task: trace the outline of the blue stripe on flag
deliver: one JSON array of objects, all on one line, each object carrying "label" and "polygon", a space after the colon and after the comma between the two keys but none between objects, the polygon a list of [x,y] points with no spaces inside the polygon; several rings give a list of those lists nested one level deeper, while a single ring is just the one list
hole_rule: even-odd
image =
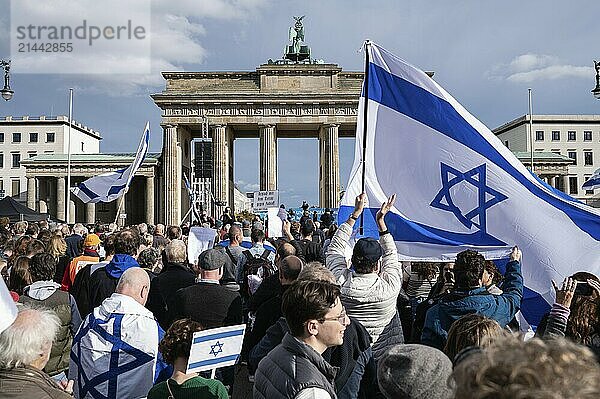
[{"label": "blue stripe on flag", "polygon": [[86,195],[91,199],[93,199],[99,197],[99,195],[90,190],[85,184],[86,183],[80,183],[78,186],[79,189]]},{"label": "blue stripe on flag", "polygon": [[213,340],[217,339],[226,338],[230,337],[243,335],[244,331],[245,330],[241,329],[239,330],[229,331],[218,333],[208,335],[195,338],[193,342],[194,344]]},{"label": "blue stripe on flag", "polygon": [[539,198],[563,212],[580,228],[596,240],[600,240],[600,230],[597,216],[551,195],[530,181],[505,158],[500,154],[496,148],[458,113],[451,104],[422,88],[386,71],[377,65],[371,63],[369,67],[369,99],[379,103],[424,124],[484,156],[508,173]]},{"label": "blue stripe on flag", "polygon": [[237,355],[231,355],[213,359],[210,359],[193,363],[189,365],[188,370],[193,370],[193,369],[205,366],[218,364],[232,361],[236,361],[239,356],[239,354],[235,354]]},{"label": "blue stripe on flag", "polygon": [[115,194],[117,194],[127,186],[124,183],[123,185],[113,186],[111,186],[108,192],[108,194],[109,196]]},{"label": "blue stripe on flag", "polygon": [[[395,241],[428,243],[433,244],[456,246],[464,245],[467,242],[476,242],[481,246],[505,246],[507,244],[482,231],[478,231],[473,233],[458,233],[436,228],[406,219],[399,215],[390,211],[386,216],[386,222],[388,229]],[[375,221],[375,216],[379,208],[365,208],[363,213],[365,230],[363,236],[378,237],[378,232]],[[338,213],[338,219],[339,223],[343,223],[354,209],[354,206],[340,206]]]}]

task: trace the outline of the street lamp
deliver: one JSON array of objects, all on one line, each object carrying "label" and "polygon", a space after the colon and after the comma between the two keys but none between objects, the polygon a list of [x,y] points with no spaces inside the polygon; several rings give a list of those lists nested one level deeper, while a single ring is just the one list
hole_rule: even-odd
[{"label": "street lamp", "polygon": [[9,101],[13,96],[14,92],[10,87],[10,78],[9,74],[10,68],[10,61],[0,60],[0,65],[4,70],[4,86],[2,90],[0,90],[1,95],[4,100]]},{"label": "street lamp", "polygon": [[600,62],[594,60],[594,62],[596,73],[596,84],[595,88],[591,91],[595,98],[600,99]]}]

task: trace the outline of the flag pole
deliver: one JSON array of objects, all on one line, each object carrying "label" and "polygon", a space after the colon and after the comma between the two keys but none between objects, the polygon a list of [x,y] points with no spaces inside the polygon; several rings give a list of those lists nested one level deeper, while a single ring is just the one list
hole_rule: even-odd
[{"label": "flag pole", "polygon": [[533,126],[532,103],[532,89],[528,87],[528,92],[529,114],[529,122],[530,130],[529,134],[530,138],[530,168],[531,172],[534,172],[534,139]]},{"label": "flag pole", "polygon": [[119,201],[116,214],[114,223],[117,224],[121,209],[122,209],[124,203],[125,195],[127,194],[128,190],[128,185],[119,199]]},{"label": "flag pole", "polygon": [[[365,184],[366,178],[365,174],[366,170],[367,126],[368,118],[368,106],[369,72],[369,66],[370,62],[369,55],[370,40],[366,40],[364,45],[365,53],[365,61],[364,84],[364,93],[363,116],[363,130],[362,153],[362,172],[361,193],[365,193]],[[359,230],[359,234],[363,235],[364,217],[364,212],[360,216]]]},{"label": "flag pole", "polygon": [[71,178],[71,128],[72,124],[73,102],[73,88],[69,88],[69,115],[68,138],[68,150],[67,173],[67,182],[66,199],[65,203],[66,209],[65,216],[66,214],[66,223],[68,224],[70,221],[70,200]]}]

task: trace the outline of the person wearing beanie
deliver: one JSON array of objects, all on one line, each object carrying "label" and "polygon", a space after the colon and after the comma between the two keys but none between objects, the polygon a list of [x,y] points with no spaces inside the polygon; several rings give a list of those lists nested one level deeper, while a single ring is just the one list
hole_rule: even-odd
[{"label": "person wearing beanie", "polygon": [[372,339],[372,348],[375,359],[379,359],[388,347],[403,342],[403,332],[396,306],[397,298],[402,288],[402,270],[398,260],[394,239],[389,232],[384,219],[394,203],[396,196],[392,195],[382,205],[376,216],[379,233],[379,241],[369,237],[359,239],[354,246],[351,262],[351,268],[348,268],[345,256],[345,249],[349,243],[354,225],[363,212],[366,200],[366,194],[362,193],[355,199],[355,208],[345,223],[341,224],[332,238],[326,254],[326,266],[333,273],[341,287],[341,299],[349,315],[359,321],[369,333]]},{"label": "person wearing beanie", "polygon": [[70,290],[75,280],[76,274],[85,266],[90,263],[95,263],[99,262],[100,258],[97,251],[98,251],[101,242],[99,238],[96,234],[88,234],[83,241],[80,242],[83,246],[79,252],[79,256],[73,258],[63,276],[61,287],[61,290],[66,291]]},{"label": "person wearing beanie", "polygon": [[452,364],[450,360],[444,353],[437,349],[423,345],[414,344],[392,346],[380,359],[377,372],[379,386],[382,393],[389,399],[452,399],[453,392],[447,383],[452,371]]}]

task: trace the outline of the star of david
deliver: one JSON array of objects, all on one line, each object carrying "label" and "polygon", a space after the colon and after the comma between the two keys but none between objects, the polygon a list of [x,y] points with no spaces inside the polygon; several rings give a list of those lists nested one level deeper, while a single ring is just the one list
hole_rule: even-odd
[{"label": "star of david", "polygon": [[218,354],[222,352],[223,350],[222,351],[223,344],[218,341],[213,345],[211,345],[211,350],[209,353],[209,354],[213,354],[215,357],[219,355]]},{"label": "star of david", "polygon": [[[78,373],[77,377],[78,381],[79,397],[84,397],[88,394],[95,399],[103,399],[112,397],[116,397],[118,389],[118,377],[122,374],[137,368],[155,359],[150,355],[141,350],[134,347],[121,340],[121,324],[124,314],[111,314],[106,320],[96,319],[92,313],[88,318],[87,323],[82,326],[74,338],[74,344],[70,354],[70,359],[77,365]],[[86,371],[81,365],[81,338],[90,331],[94,331],[103,339],[113,344],[110,353],[109,369],[91,378],[87,376]],[[127,353],[134,359],[127,363],[120,364],[119,359],[120,353]],[[97,387],[101,386],[103,382],[107,382],[107,396],[99,392]],[[109,333],[103,326],[108,325],[111,319],[114,319],[113,324],[113,334]]]},{"label": "star of david", "polygon": [[[447,211],[452,212],[459,221],[466,227],[470,229],[474,225],[482,232],[486,233],[486,211],[491,207],[507,199],[507,196],[487,186],[486,177],[486,165],[484,164],[467,171],[463,173],[441,162],[441,173],[442,187],[430,205],[435,208]],[[478,201],[477,207],[464,214],[459,207],[454,204],[451,194],[450,189],[457,184],[464,181],[472,185],[477,189]]]}]

